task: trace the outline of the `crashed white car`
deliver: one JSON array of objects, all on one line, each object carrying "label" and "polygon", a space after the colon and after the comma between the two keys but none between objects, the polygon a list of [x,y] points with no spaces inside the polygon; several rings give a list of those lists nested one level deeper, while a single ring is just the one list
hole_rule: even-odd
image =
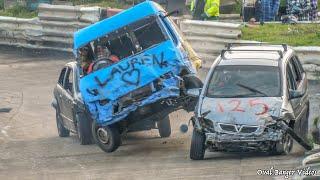
[{"label": "crashed white car", "polygon": [[199,97],[199,101],[195,111],[195,116],[191,119],[194,126],[190,154],[190,158],[196,160],[203,159],[207,148],[213,151],[260,151],[269,152],[273,154],[287,154],[291,151],[293,143],[292,138],[295,139],[307,149],[311,148],[305,140],[307,136],[308,130],[309,102],[308,98],[306,74],[297,56],[292,49],[284,45],[250,44],[229,44],[226,49],[222,51],[220,56],[216,59],[209,72],[202,90],[196,89],[189,90],[189,93]]}]

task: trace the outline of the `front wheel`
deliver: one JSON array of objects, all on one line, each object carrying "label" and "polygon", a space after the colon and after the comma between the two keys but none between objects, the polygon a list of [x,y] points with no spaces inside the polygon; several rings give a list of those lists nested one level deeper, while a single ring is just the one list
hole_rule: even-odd
[{"label": "front wheel", "polygon": [[170,136],[171,134],[171,130],[170,119],[168,115],[166,117],[162,119],[157,122],[157,125],[159,132],[160,137],[165,138]]},{"label": "front wheel", "polygon": [[193,129],[193,133],[192,137],[190,153],[190,159],[195,160],[202,160],[204,159],[205,151],[205,140],[206,138],[204,133],[200,132],[195,129]]},{"label": "front wheel", "polygon": [[115,127],[117,126],[109,126],[101,127],[97,126],[95,122],[93,122],[92,126],[92,130],[93,136],[95,141],[102,150],[108,153],[114,152],[120,145],[121,143],[121,139],[120,134],[118,128]]},{"label": "front wheel", "polygon": [[293,147],[293,140],[291,136],[287,133],[283,136],[283,137],[281,141],[276,142],[272,148],[271,152],[269,153],[272,155],[279,155],[283,154],[287,155],[290,154],[291,151]]}]

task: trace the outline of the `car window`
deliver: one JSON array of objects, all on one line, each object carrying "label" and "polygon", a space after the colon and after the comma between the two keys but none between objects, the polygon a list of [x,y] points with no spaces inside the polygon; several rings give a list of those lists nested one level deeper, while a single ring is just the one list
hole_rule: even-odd
[{"label": "car window", "polygon": [[293,57],[292,57],[289,62],[290,65],[292,69],[294,80],[295,80],[297,84],[299,84],[301,79],[302,79],[302,76],[300,70],[298,66],[295,62],[295,58]]},{"label": "car window", "polygon": [[133,32],[142,50],[146,49],[154,45],[156,45],[166,40],[166,39],[158,23],[154,17],[148,22],[147,22],[140,27],[137,27],[139,28],[133,30]]},{"label": "car window", "polygon": [[63,85],[63,83],[66,71],[67,68],[63,68],[61,71],[58,81],[58,82],[62,87]]},{"label": "car window", "polygon": [[233,97],[277,97],[281,96],[281,84],[279,67],[267,66],[220,66],[216,67],[209,81],[207,92],[208,97],[224,98]]},{"label": "car window", "polygon": [[303,74],[304,72],[304,70],[300,61],[298,57],[296,55],[294,58],[294,62],[297,67],[298,67],[300,74]]},{"label": "car window", "polygon": [[296,90],[297,88],[297,87],[294,75],[292,74],[294,74],[292,70],[290,65],[288,64],[287,63],[286,71],[286,75],[288,84],[288,88],[291,90]]},{"label": "car window", "polygon": [[64,88],[68,93],[73,94],[74,90],[73,92],[73,72],[71,68],[68,68],[67,75],[66,73],[66,78],[64,82]]}]

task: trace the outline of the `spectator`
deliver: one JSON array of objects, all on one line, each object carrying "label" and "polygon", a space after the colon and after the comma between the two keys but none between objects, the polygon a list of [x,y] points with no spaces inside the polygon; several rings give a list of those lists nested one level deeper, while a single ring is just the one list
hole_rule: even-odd
[{"label": "spectator", "polygon": [[274,21],[276,16],[278,13],[280,2],[280,0],[261,0],[261,5],[260,18],[260,22],[270,21]]},{"label": "spectator", "polygon": [[298,18],[299,21],[309,21],[310,17],[311,8],[311,4],[310,0],[288,0],[287,3],[287,13],[288,15],[292,15]]},{"label": "spectator", "polygon": [[309,15],[309,19],[310,21],[314,21],[317,20],[317,15],[318,3],[317,5],[318,1],[316,0],[312,0],[310,1],[311,5],[311,9]]},{"label": "spectator", "polygon": [[193,19],[198,20],[216,20],[219,18],[220,0],[193,0],[191,3],[191,9],[193,17]]},{"label": "spectator", "polygon": [[219,16],[220,0],[205,0],[204,12],[203,14],[204,20],[216,20],[220,17]]}]

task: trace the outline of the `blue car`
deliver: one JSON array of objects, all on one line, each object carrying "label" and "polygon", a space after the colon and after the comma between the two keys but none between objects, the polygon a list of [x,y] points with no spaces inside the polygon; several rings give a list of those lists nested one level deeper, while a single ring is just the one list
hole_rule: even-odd
[{"label": "blue car", "polygon": [[[196,70],[199,66],[200,60],[169,17],[171,13],[167,13],[157,3],[150,1],[145,1],[112,17],[93,24],[74,33],[74,54],[77,62],[69,63],[68,66],[74,74],[71,78],[61,75],[59,82],[54,92],[55,98],[53,104],[57,111],[57,124],[60,136],[67,136],[69,131],[77,133],[82,140],[88,140],[80,143],[87,144],[92,138],[104,152],[114,152],[121,143],[121,134],[134,131],[158,129],[161,137],[168,137],[171,133],[169,114],[179,109],[190,111],[194,110],[197,98],[189,96],[186,93],[188,89],[201,88],[203,84],[196,75]],[[69,118],[61,113],[61,107],[69,107],[65,105],[59,105],[59,97],[71,97],[68,113]],[[60,95],[74,91],[75,96]]]}]

